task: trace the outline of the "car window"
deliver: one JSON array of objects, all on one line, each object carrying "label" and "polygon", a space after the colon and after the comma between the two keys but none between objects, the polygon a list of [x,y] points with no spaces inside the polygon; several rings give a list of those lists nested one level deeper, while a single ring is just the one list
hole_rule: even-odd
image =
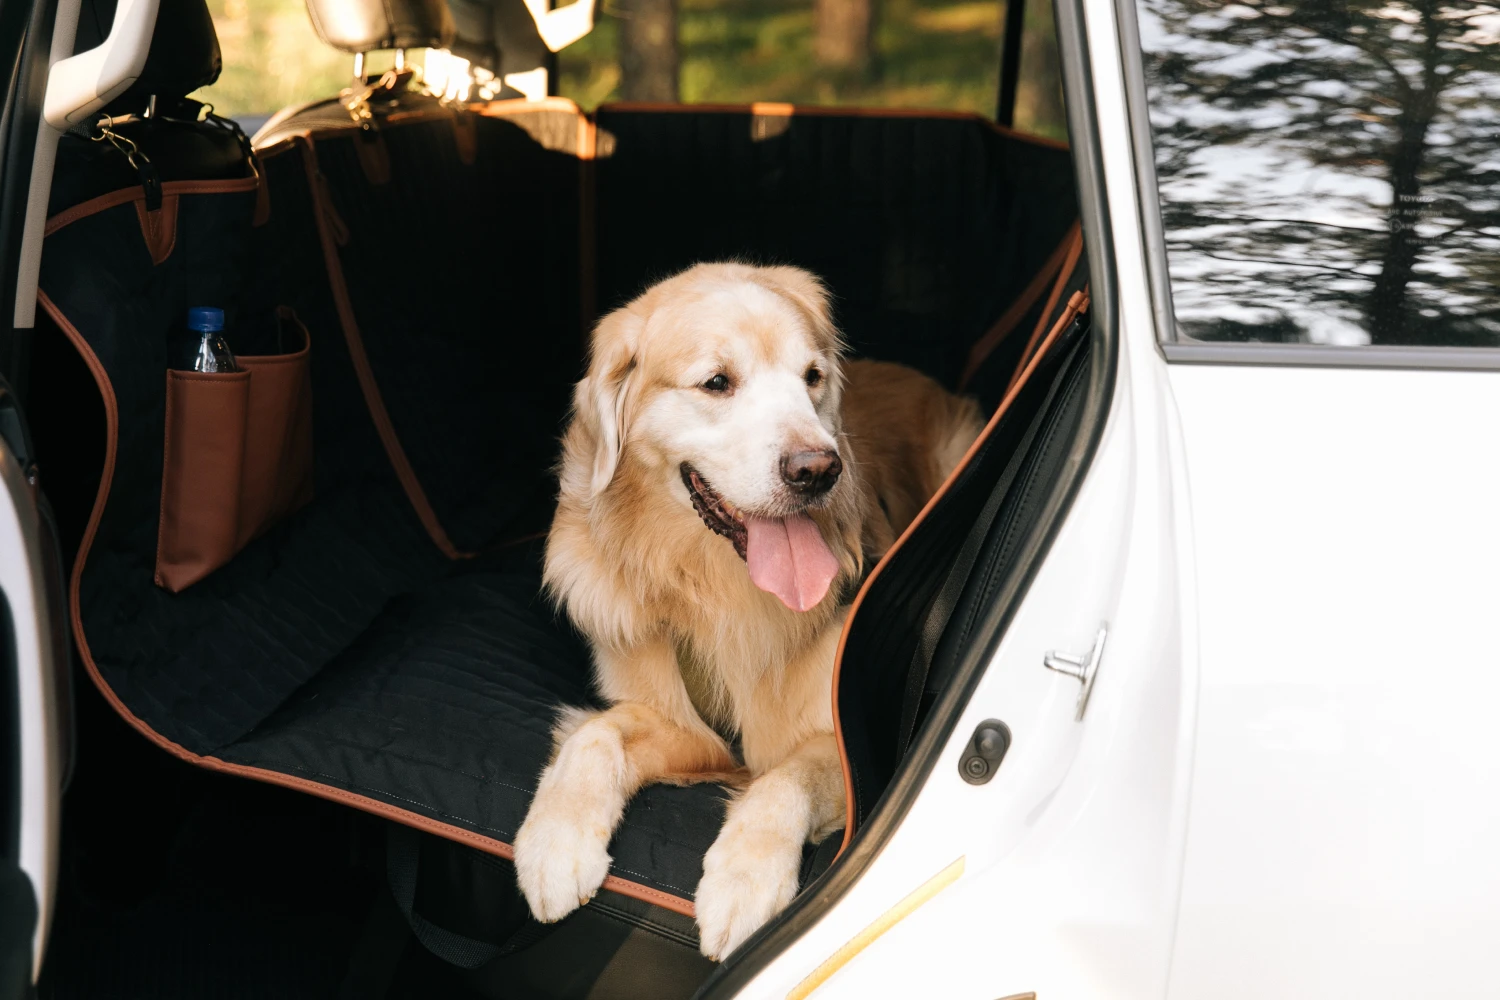
[{"label": "car window", "polygon": [[[1004,5],[994,0],[939,2],[935,0],[676,0],[610,0],[594,33],[561,53],[562,92],[587,107],[609,100],[646,99],[736,103],[754,101],[950,109],[995,114]],[[643,11],[675,7],[678,67],[676,91],[641,92],[640,72],[629,73],[631,48]],[[1045,85],[1024,86],[1025,76],[1017,101],[1016,127],[1057,137],[1065,135],[1059,104]],[[1033,0],[1028,6],[1028,35],[1047,34],[1033,42],[1032,65],[1040,64],[1051,41],[1050,0]]]},{"label": "car window", "polygon": [[1439,0],[1246,0],[1138,0],[1140,31],[1177,336],[1184,340],[1359,345],[1500,346],[1500,5]]},{"label": "car window", "polygon": [[[772,102],[926,108],[996,114],[1004,0],[601,0],[594,30],[559,53],[552,89],[589,110],[606,101],[645,100],[717,103]],[[219,82],[193,96],[213,104],[219,113],[243,120],[249,131],[281,107],[334,95],[351,81],[352,57],[324,45],[315,35],[302,0],[209,0],[223,51],[225,69]],[[1032,0],[1027,6],[1014,124],[1019,130],[1054,138],[1066,138],[1050,1]],[[456,65],[446,54],[419,50],[404,54],[407,62],[440,86]],[[369,55],[365,71],[376,73],[392,66],[392,52]],[[473,84],[459,94],[474,100],[495,96]]]},{"label": "car window", "polygon": [[221,47],[223,66],[218,82],[192,96],[214,105],[216,113],[241,120],[248,132],[254,132],[261,122],[283,107],[332,96],[352,83],[352,57],[323,43],[314,32],[304,0],[207,0]]}]

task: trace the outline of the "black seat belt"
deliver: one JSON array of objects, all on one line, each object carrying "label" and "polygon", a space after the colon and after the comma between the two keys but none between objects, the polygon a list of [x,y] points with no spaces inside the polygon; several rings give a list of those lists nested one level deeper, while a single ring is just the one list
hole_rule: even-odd
[{"label": "black seat belt", "polygon": [[393,823],[387,830],[387,871],[389,886],[396,903],[416,939],[435,956],[459,968],[474,969],[486,964],[506,951],[504,947],[456,933],[437,926],[414,910],[421,851],[421,834],[416,829]]},{"label": "black seat belt", "polygon": [[[1030,452],[1039,429],[1046,423],[1060,386],[1055,380],[992,490],[984,506],[966,536],[942,584],[928,608],[908,670],[897,734],[897,760],[903,759],[914,735],[923,695],[935,655],[994,523]],[[1074,317],[1066,330],[1059,336],[1050,353],[1058,354],[1071,342],[1084,320],[1086,313]]]}]

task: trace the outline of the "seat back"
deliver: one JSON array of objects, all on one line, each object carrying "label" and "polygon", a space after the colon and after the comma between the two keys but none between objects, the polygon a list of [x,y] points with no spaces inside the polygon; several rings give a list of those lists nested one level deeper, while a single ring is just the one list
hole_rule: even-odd
[{"label": "seat back", "polygon": [[1019,296],[1067,233],[1076,215],[1070,155],[1061,144],[1018,135],[976,115],[771,105],[728,107],[608,105],[598,111],[602,153],[599,163],[599,299],[602,310],[622,303],[653,281],[698,261],[744,256],[760,262],[798,264],[825,278],[834,295],[836,320],[856,353],[912,365],[956,387],[972,346]]}]

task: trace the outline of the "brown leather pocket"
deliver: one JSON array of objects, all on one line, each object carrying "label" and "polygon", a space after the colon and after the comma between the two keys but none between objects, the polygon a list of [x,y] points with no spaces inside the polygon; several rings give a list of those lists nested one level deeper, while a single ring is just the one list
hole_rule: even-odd
[{"label": "brown leather pocket", "polygon": [[155,580],[160,587],[178,593],[229,561],[238,551],[282,517],[307,503],[312,497],[311,395],[308,332],[289,309],[279,311],[283,334],[300,340],[302,349],[290,354],[238,357],[242,372],[215,374],[171,370],[167,372],[164,465]]}]

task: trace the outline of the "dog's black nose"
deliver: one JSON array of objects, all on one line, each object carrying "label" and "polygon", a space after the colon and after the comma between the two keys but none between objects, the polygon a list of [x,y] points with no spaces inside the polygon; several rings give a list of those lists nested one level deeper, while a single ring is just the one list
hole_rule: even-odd
[{"label": "dog's black nose", "polygon": [[819,496],[832,488],[842,471],[842,461],[835,450],[805,451],[783,455],[781,470],[783,480],[793,491],[810,496]]}]

